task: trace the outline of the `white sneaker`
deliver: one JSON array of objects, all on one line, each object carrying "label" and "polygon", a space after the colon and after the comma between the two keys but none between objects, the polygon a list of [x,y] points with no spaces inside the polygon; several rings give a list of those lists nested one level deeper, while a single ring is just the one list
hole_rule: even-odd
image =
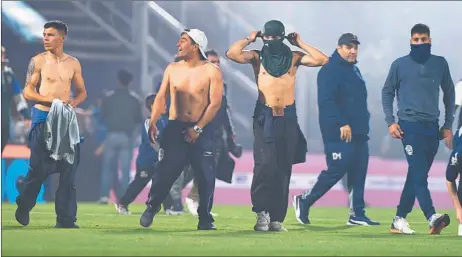
[{"label": "white sneaker", "polygon": [[429,234],[440,234],[442,230],[450,224],[450,219],[449,215],[436,213],[437,214],[433,214],[429,220],[428,219],[430,229]]},{"label": "white sneaker", "polygon": [[279,222],[275,221],[276,222],[270,222],[269,227],[269,231],[280,232],[287,232],[288,230],[282,226],[283,225]]},{"label": "white sneaker", "polygon": [[100,204],[108,204],[109,202],[109,198],[107,197],[101,197],[99,201]]},{"label": "white sneaker", "polygon": [[402,234],[415,234],[415,231],[413,230],[409,227],[409,223],[405,219],[401,217],[395,216],[393,220],[392,224],[389,230],[391,233]]},{"label": "white sneaker", "polygon": [[175,211],[172,209],[168,209],[163,212],[168,216],[175,216],[180,215],[184,213],[184,211]]},{"label": "white sneaker", "polygon": [[197,202],[190,198],[186,197],[185,200],[185,202],[190,213],[194,216],[198,216],[197,210],[198,208],[198,202]]},{"label": "white sneaker", "polygon": [[126,206],[125,206],[115,203],[115,208],[118,213],[122,215],[131,215],[131,213]]},{"label": "white sneaker", "polygon": [[[195,201],[190,198],[186,197],[185,200],[185,202],[190,213],[194,216],[198,216],[198,212],[197,211],[199,204],[199,203]],[[215,217],[219,215],[216,213],[211,212],[212,217]]]}]

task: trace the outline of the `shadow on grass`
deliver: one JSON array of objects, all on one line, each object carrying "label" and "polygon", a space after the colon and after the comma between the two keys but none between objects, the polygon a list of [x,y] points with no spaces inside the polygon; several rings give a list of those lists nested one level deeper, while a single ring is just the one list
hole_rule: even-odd
[{"label": "shadow on grass", "polygon": [[105,227],[96,225],[86,226],[82,226],[78,229],[59,228],[55,228],[53,224],[48,226],[26,226],[26,227],[19,225],[5,225],[1,227],[3,231],[24,231],[39,230],[43,231],[48,230],[57,230],[55,231],[69,230],[84,231],[91,230],[95,232],[107,233],[120,234],[132,234],[155,233],[167,233],[182,232],[180,233],[189,232],[196,232],[197,230],[193,228],[189,229],[175,230],[171,230],[157,229],[153,227],[151,228],[134,227],[132,228],[122,227],[118,228],[112,227]]},{"label": "shadow on grass", "polygon": [[154,227],[148,228],[137,227],[129,229],[125,228],[117,229],[100,229],[99,233],[116,234],[128,235],[147,234],[151,234],[162,233],[166,234],[179,233],[190,233],[197,232],[197,230],[193,228],[189,229],[178,229],[172,230],[158,229]]},{"label": "shadow on grass", "polygon": [[343,225],[345,226],[327,227],[316,226],[308,225],[310,226],[301,225],[296,228],[291,228],[287,230],[290,232],[262,232],[251,230],[253,229],[234,231],[228,231],[224,230],[219,232],[219,234],[213,232],[205,234],[198,235],[198,236],[211,237],[219,235],[221,237],[237,237],[241,236],[259,238],[273,236],[279,234],[283,235],[286,234],[290,234],[291,232],[314,231],[334,231],[345,230],[350,228],[353,226],[349,226]]},{"label": "shadow on grass", "polygon": [[19,225],[4,225],[0,228],[2,228],[2,231],[18,231],[22,230],[26,231],[35,230],[41,230],[54,229],[59,230],[56,228],[54,228],[55,224],[51,224],[48,226],[24,226],[17,224]]},{"label": "shadow on grass", "polygon": [[381,238],[387,239],[396,238],[402,238],[402,237],[411,239],[412,238],[424,239],[433,240],[443,240],[448,241],[446,240],[456,241],[461,239],[459,237],[450,234],[440,235],[435,235],[423,234],[425,233],[411,235],[401,234],[394,234],[387,231],[379,234],[378,233],[356,234],[352,234],[346,235],[347,237],[360,238],[368,239]]},{"label": "shadow on grass", "polygon": [[210,231],[210,233],[204,233],[196,236],[203,237],[218,237],[216,236],[222,237],[226,237],[233,238],[237,237],[254,238],[262,238],[270,236],[276,234],[276,232],[259,232],[252,230],[240,230],[236,231],[223,230],[219,231]]},{"label": "shadow on grass", "polygon": [[353,228],[354,226],[343,225],[331,227],[327,227],[312,225],[300,225],[302,224],[296,226],[298,227],[289,231],[317,231],[321,232],[336,231],[347,230]]}]

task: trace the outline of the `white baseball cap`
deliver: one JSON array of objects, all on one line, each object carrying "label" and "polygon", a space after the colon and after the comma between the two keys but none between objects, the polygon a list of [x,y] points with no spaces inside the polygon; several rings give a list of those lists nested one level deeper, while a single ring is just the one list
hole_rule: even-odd
[{"label": "white baseball cap", "polygon": [[207,50],[208,40],[204,32],[198,29],[185,29],[185,33],[192,39],[193,39],[195,43],[199,45],[199,48],[202,55],[204,59],[207,59],[207,57],[205,53],[206,48]]}]

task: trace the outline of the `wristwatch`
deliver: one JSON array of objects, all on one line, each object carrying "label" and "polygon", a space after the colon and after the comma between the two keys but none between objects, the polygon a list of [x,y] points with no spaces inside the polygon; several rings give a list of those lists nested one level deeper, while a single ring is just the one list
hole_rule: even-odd
[{"label": "wristwatch", "polygon": [[193,128],[195,132],[200,134],[201,133],[203,132],[202,128],[198,127],[200,126],[195,125]]}]

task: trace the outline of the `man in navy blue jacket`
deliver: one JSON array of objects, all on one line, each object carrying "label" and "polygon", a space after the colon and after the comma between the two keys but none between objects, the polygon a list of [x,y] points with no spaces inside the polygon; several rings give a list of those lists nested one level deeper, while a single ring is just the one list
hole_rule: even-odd
[{"label": "man in navy blue jacket", "polygon": [[[414,234],[405,218],[412,210],[416,197],[429,225],[431,234],[440,234],[441,230],[450,223],[449,215],[436,213],[428,187],[428,174],[439,146],[439,140],[443,139],[448,147],[452,149],[452,134],[451,129],[454,118],[455,102],[455,92],[447,61],[444,57],[431,55],[431,40],[429,27],[423,24],[416,24],[411,30],[411,54],[396,59],[391,65],[388,76],[382,91],[382,103],[390,135],[394,138],[402,141],[403,147],[409,167],[406,180],[396,214],[391,225],[390,232],[395,233]],[[445,107],[445,120],[443,126],[439,130],[439,96],[440,86],[443,92],[443,100]],[[393,114],[393,103],[396,93],[398,102],[398,124]]]},{"label": "man in navy blue jacket", "polygon": [[350,215],[347,225],[379,225],[379,223],[371,220],[365,215],[364,205],[364,190],[369,156],[368,139],[370,115],[367,106],[367,91],[365,83],[357,66],[356,67],[359,41],[357,37],[350,33],[345,33],[339,38],[337,48],[329,59],[329,62],[320,69],[317,80],[318,91],[319,120],[324,146],[328,169],[321,172],[316,183],[313,188],[298,196],[292,196],[297,220],[302,224],[310,224],[308,215],[310,207],[338,182],[344,175],[348,173],[348,187],[350,195]]}]

